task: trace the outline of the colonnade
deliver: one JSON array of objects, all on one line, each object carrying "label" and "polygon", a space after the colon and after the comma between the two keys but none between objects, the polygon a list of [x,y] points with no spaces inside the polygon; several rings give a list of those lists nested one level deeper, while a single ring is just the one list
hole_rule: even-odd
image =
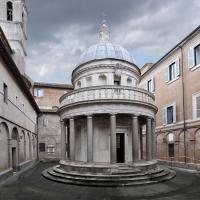
[{"label": "colonnade", "polygon": [[[69,129],[67,129],[67,123],[62,120],[60,121],[61,127],[61,160],[66,160],[75,161],[75,120],[72,116],[69,120]],[[150,161],[155,159],[155,153],[156,149],[155,145],[155,121],[154,119],[150,117],[146,117],[146,161]],[[132,159],[133,163],[139,161],[140,159],[139,153],[140,135],[139,130],[140,132],[139,121],[139,116],[137,115],[132,115],[132,123],[131,127],[132,133]],[[116,149],[116,115],[118,115],[114,113],[110,114],[110,162],[114,164],[115,163],[117,162]],[[86,115],[87,121],[87,160],[88,164],[93,162],[93,117],[92,115],[88,115],[87,117]],[[67,130],[69,130],[69,139],[68,144],[69,146],[68,150],[69,150],[67,158],[66,157],[67,148],[66,141]]]}]

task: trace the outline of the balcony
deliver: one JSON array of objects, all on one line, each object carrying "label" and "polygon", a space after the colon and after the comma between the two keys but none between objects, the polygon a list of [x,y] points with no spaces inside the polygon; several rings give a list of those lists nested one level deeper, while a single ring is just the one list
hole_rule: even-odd
[{"label": "balcony", "polygon": [[71,92],[65,94],[60,98],[60,102],[61,106],[68,105],[76,103],[95,101],[123,101],[130,101],[130,102],[134,101],[140,103],[145,103],[154,105],[154,102],[155,98],[153,94],[148,92],[148,91],[138,88],[134,87],[116,86],[97,86],[93,87],[89,87],[75,90]]}]

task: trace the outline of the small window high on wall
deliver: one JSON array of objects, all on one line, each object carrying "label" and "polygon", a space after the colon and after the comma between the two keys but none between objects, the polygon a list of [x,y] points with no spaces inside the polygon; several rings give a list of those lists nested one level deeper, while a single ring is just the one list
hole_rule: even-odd
[{"label": "small window high on wall", "polygon": [[9,1],[7,3],[7,20],[9,21],[13,21],[13,3]]},{"label": "small window high on wall", "polygon": [[121,85],[121,76],[117,75],[115,75],[114,78],[114,85],[118,86]]}]

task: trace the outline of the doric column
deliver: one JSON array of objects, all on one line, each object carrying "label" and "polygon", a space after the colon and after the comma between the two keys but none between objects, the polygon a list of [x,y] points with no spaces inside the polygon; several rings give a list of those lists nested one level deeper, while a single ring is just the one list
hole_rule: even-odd
[{"label": "doric column", "polygon": [[133,162],[135,162],[139,160],[139,133],[138,120],[138,116],[132,116],[132,158]]},{"label": "doric column", "polygon": [[92,116],[87,116],[87,162],[93,162],[93,120]]},{"label": "doric column", "polygon": [[148,117],[146,123],[146,157],[147,161],[151,161],[152,159],[152,133],[151,122],[151,118]]},{"label": "doric column", "polygon": [[12,165],[12,158],[11,153],[12,155],[11,148],[11,139],[8,139],[8,165],[11,169]]},{"label": "doric column", "polygon": [[110,127],[111,131],[110,140],[110,152],[111,150],[110,155],[111,156],[110,159],[111,163],[116,163],[116,114],[111,114],[110,119]]},{"label": "doric column", "polygon": [[70,118],[70,160],[73,161],[75,160],[75,129],[74,118]]},{"label": "doric column", "polygon": [[155,127],[155,119],[152,119],[152,159],[156,159],[156,142]]},{"label": "doric column", "polygon": [[65,122],[62,120],[60,120],[61,132],[61,160],[66,160],[66,129]]}]

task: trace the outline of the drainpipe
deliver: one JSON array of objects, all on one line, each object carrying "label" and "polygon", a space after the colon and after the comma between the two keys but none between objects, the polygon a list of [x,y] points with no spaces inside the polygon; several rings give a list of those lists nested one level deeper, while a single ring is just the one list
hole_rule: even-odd
[{"label": "drainpipe", "polygon": [[183,117],[183,125],[184,141],[184,160],[185,164],[187,162],[186,155],[186,124],[185,120],[186,122],[185,118],[186,120],[185,111],[185,90],[184,81],[183,64],[183,51],[182,46],[179,46],[179,47],[181,51],[181,65],[182,79],[181,77],[182,83],[182,101]]}]

